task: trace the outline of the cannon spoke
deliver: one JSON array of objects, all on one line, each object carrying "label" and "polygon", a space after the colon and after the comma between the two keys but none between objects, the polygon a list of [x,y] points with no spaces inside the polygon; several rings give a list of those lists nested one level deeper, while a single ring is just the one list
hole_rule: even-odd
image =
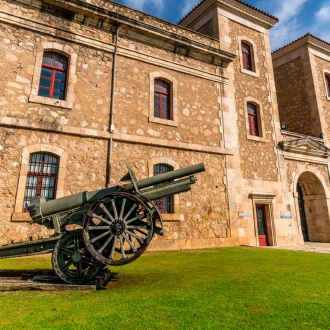
[{"label": "cannon spoke", "polygon": [[102,246],[99,250],[98,248],[98,253],[102,254],[102,253],[104,250],[108,245],[111,241],[113,238],[114,236],[111,232],[111,234],[106,241]]},{"label": "cannon spoke", "polygon": [[109,221],[98,215],[94,213],[90,213],[92,214],[88,215],[100,221],[109,224],[107,225],[111,225],[113,223]]},{"label": "cannon spoke", "polygon": [[123,219],[123,215],[125,207],[126,201],[125,197],[122,202],[121,208],[120,212],[119,219]]},{"label": "cannon spoke", "polygon": [[120,244],[120,248],[122,256],[122,259],[127,259],[124,248],[124,244],[122,236],[119,237]]},{"label": "cannon spoke", "polygon": [[143,243],[144,239],[141,237],[137,235],[133,232],[126,230],[125,232],[130,236],[132,236],[137,239],[140,243]]},{"label": "cannon spoke", "polygon": [[111,221],[111,222],[104,220],[106,219],[100,220],[103,221],[109,224],[115,220],[112,216],[108,210],[104,205],[103,203],[100,203],[100,206],[105,213],[109,218]]},{"label": "cannon spoke", "polygon": [[139,225],[133,225],[125,227],[128,229],[146,229],[147,231],[148,227],[148,224],[137,224]]},{"label": "cannon spoke", "polygon": [[95,277],[102,269],[105,266],[92,257],[85,245],[81,230],[74,230],[63,235],[57,242],[52,255],[52,262],[53,268],[57,276],[67,283],[75,284],[86,283]]},{"label": "cannon spoke", "polygon": [[127,221],[126,220],[126,225],[130,224],[131,223],[136,221],[137,220],[143,219],[145,216],[144,214],[140,214],[138,215]]},{"label": "cannon spoke", "polygon": [[88,226],[88,230],[90,231],[99,230],[108,230],[111,228],[108,226]]},{"label": "cannon spoke", "polygon": [[73,260],[71,259],[67,261],[60,269],[62,272],[66,270],[72,265],[73,265]]},{"label": "cannon spoke", "polygon": [[104,237],[112,233],[111,232],[109,229],[108,231],[107,231],[96,237],[92,239],[91,238],[91,243],[94,243]]},{"label": "cannon spoke", "polygon": [[[153,221],[149,206],[143,202],[143,197],[134,195],[124,192],[115,192],[102,197],[93,204],[87,212],[84,219],[83,228],[83,235],[86,246],[92,256],[99,261],[105,264],[114,265],[124,265],[136,259],[145,251],[153,236]],[[108,226],[104,225],[104,218],[112,220]]]},{"label": "cannon spoke", "polygon": [[125,239],[130,246],[133,252],[136,252],[137,250],[135,246],[134,246],[132,242],[127,236],[128,235],[123,234],[124,239]]},{"label": "cannon spoke", "polygon": [[80,259],[80,261],[76,263],[77,274],[77,278],[81,278],[83,269],[82,268],[83,264],[82,266],[82,262]]},{"label": "cannon spoke", "polygon": [[116,236],[113,241],[113,244],[112,245],[110,254],[109,259],[110,259],[112,260],[114,256],[115,249],[117,241],[117,240]]},{"label": "cannon spoke", "polygon": [[74,252],[66,248],[61,248],[61,253],[62,253],[70,257],[72,256]]},{"label": "cannon spoke", "polygon": [[114,214],[115,219],[119,218],[118,217],[117,207],[116,206],[115,201],[113,198],[111,201]]},{"label": "cannon spoke", "polygon": [[[130,210],[128,212],[123,219],[123,222],[124,220],[127,224],[127,219],[131,214],[137,207],[137,204],[134,204]],[[130,221],[134,221],[132,218]]]}]

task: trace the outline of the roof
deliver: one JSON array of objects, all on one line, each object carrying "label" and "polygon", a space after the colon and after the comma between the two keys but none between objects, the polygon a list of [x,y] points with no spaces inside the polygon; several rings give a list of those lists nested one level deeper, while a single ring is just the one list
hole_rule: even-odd
[{"label": "roof", "polygon": [[[240,0],[231,0],[244,5],[254,10],[258,11],[258,12],[267,16],[277,21],[279,21],[279,19],[274,16],[271,15],[247,3]],[[198,4],[189,12],[177,23],[179,24],[186,18],[195,10],[205,2],[209,0],[203,0]]]},{"label": "roof", "polygon": [[278,49],[271,53],[273,54],[293,44],[307,37],[309,37],[321,42],[329,46],[330,46],[330,43],[323,40],[309,33],[308,33],[303,36],[297,39]]}]

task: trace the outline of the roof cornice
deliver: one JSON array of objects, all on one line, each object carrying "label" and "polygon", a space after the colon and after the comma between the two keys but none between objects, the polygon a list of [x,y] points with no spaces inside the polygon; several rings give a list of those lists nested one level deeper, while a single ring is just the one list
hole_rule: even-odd
[{"label": "roof cornice", "polygon": [[272,53],[272,56],[273,60],[277,59],[289,53],[291,53],[297,50],[305,47],[307,50],[307,48],[311,48],[327,54],[330,55],[330,43],[327,42],[315,36],[308,33],[302,37],[294,41]]},{"label": "roof cornice", "polygon": [[209,57],[213,57],[214,63],[225,67],[235,58],[235,55],[219,49],[219,41],[172,23],[163,20],[153,16],[122,5],[116,2],[105,0],[38,0],[31,4],[29,0],[17,0],[32,6],[38,7],[42,2],[61,7],[61,8],[87,14],[98,19],[106,20],[115,24],[123,25],[139,31],[144,34],[148,34],[158,40],[162,40],[167,44],[171,43],[175,49],[179,46],[186,47],[186,53],[199,53]]},{"label": "roof cornice", "polygon": [[207,9],[212,6],[229,11],[237,15],[255,23],[268,29],[272,27],[278,22],[277,18],[266,13],[242,1],[236,0],[203,0],[189,13],[178,23],[180,24],[189,25],[190,21],[191,22],[203,12]]}]

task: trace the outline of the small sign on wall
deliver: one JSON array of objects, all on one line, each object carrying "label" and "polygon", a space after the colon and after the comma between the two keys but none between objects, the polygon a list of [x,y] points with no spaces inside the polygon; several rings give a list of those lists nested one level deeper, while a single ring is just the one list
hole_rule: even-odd
[{"label": "small sign on wall", "polygon": [[291,219],[292,217],[292,215],[281,215],[280,218],[285,219]]},{"label": "small sign on wall", "polygon": [[250,213],[246,213],[240,212],[239,211],[238,216],[243,217],[250,217],[253,215]]}]

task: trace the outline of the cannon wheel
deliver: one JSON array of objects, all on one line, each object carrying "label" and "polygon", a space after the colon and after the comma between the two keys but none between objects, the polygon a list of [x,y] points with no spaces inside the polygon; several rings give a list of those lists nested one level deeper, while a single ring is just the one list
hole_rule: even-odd
[{"label": "cannon wheel", "polygon": [[71,284],[80,284],[85,283],[91,280],[104,268],[104,264],[100,263],[91,256],[85,245],[81,230],[74,230],[63,235],[57,242],[53,251],[52,258],[52,262],[53,268],[57,276],[64,281]]},{"label": "cannon wheel", "polygon": [[83,234],[86,246],[89,251],[94,258],[103,263],[110,265],[124,265],[135,260],[145,251],[153,236],[154,232],[152,215],[150,209],[144,202],[141,196],[136,196],[128,193],[118,192],[106,195],[95,202],[86,213],[83,226]]}]

